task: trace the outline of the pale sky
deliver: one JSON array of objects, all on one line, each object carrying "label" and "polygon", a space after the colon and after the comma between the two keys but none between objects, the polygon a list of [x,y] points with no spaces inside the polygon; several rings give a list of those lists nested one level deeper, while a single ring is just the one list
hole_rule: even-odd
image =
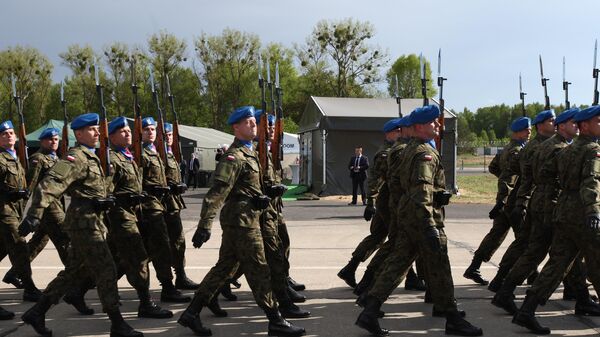
[{"label": "pale sky", "polygon": [[188,42],[188,57],[193,57],[193,38],[201,33],[220,34],[227,27],[257,34],[263,43],[278,42],[291,48],[294,43],[303,43],[319,19],[337,20],[349,17],[373,23],[376,31],[371,43],[389,51],[390,63],[400,55],[421,52],[436,66],[437,48],[443,48],[442,74],[448,78],[444,88],[445,105],[460,111],[464,107],[474,108],[501,103],[518,104],[518,73],[522,72],[526,102],[543,102],[543,91],[540,81],[538,54],[543,56],[545,76],[551,79],[548,83],[551,104],[565,101],[562,86],[562,57],[566,57],[568,80],[573,83],[570,87],[571,104],[591,104],[593,92],[592,65],[594,40],[600,36],[597,22],[600,6],[599,1],[521,0],[488,1],[482,0],[347,1],[331,0],[278,1],[266,0],[195,1],[189,0],[107,0],[99,1],[77,0],[5,0],[0,13],[0,49],[19,44],[37,48],[47,55],[55,65],[54,79],[58,81],[69,73],[60,63],[58,54],[74,43],[89,44],[98,51],[104,46],[116,41],[145,46],[147,37],[163,28]]}]

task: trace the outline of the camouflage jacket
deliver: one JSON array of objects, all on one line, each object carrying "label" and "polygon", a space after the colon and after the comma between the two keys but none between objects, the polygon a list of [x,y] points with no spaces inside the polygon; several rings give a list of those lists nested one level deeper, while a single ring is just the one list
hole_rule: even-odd
[{"label": "camouflage jacket", "polygon": [[201,218],[198,225],[201,228],[210,229],[219,207],[223,206],[219,218],[222,227],[237,227],[260,228],[259,218],[262,211],[256,208],[252,199],[257,196],[262,195],[261,182],[261,174],[257,152],[244,146],[237,138],[222,156],[213,175],[215,181],[204,198],[201,213]]},{"label": "camouflage jacket", "polygon": [[584,135],[580,135],[571,145],[566,147],[558,153],[557,158],[559,183],[561,188],[561,192],[558,199],[558,203],[561,207],[557,207],[556,217],[559,223],[577,225],[585,224],[585,216],[600,213],[600,146],[594,138]]},{"label": "camouflage jacket", "polygon": [[142,177],[139,169],[134,160],[130,160],[122,152],[110,149],[110,157],[112,168],[109,185],[109,190],[116,199],[116,206],[108,212],[110,219],[116,224],[122,221],[137,221],[136,213],[139,208],[139,203],[135,203],[131,201],[131,195],[140,195],[142,191]]},{"label": "camouflage jacket", "polygon": [[532,167],[533,177],[533,182],[536,186],[529,202],[529,209],[538,212],[542,212],[551,214],[555,208],[560,188],[558,181],[558,177],[556,157],[559,151],[568,146],[567,140],[558,133],[539,145]]},{"label": "camouflage jacket", "polygon": [[33,193],[31,206],[28,211],[28,215],[40,219],[45,209],[54,202],[65,194],[71,196],[71,202],[66,212],[64,224],[66,230],[86,229],[104,227],[100,220],[102,215],[94,209],[93,200],[107,197],[107,184],[101,166],[101,162],[94,152],[82,145],[78,145],[70,149],[65,159],[59,160],[39,183]]},{"label": "camouflage jacket", "polygon": [[14,158],[11,154],[2,148],[0,148],[0,216],[22,217],[26,202],[23,199],[19,200],[12,200],[8,195],[13,192],[26,189],[27,187],[25,171],[18,160]]},{"label": "camouflage jacket", "polygon": [[389,199],[389,191],[386,183],[388,166],[388,155],[392,145],[392,143],[385,141],[383,145],[377,151],[373,159],[373,165],[367,182],[368,184],[367,197],[370,199],[381,198],[383,203],[387,204]]},{"label": "camouflage jacket", "polygon": [[538,133],[532,140],[528,142],[521,152],[519,158],[520,174],[519,178],[520,182],[518,190],[516,193],[516,197],[515,206],[520,206],[526,208],[533,192],[535,188],[533,167],[536,155],[537,152],[541,143],[549,138]]},{"label": "camouflage jacket", "polygon": [[401,165],[404,157],[403,153],[408,144],[411,139],[401,139],[403,138],[397,140],[389,150],[387,168],[388,166],[388,171],[386,175],[387,179],[386,183],[390,194],[389,201],[389,207],[398,207],[397,203],[404,192],[400,186],[400,180],[407,174],[402,169]]},{"label": "camouflage jacket", "polygon": [[[181,172],[179,166],[172,152],[167,152],[167,164],[165,170],[166,179],[169,186],[182,184]],[[164,198],[164,202],[167,212],[179,211],[185,208],[185,204],[181,195],[171,193]]]},{"label": "camouflage jacket", "polygon": [[506,206],[510,208],[514,206],[514,204],[519,186],[520,164],[520,153],[523,148],[523,144],[516,140],[512,140],[504,149],[500,155],[498,162],[500,167],[501,172],[498,178],[496,202],[502,202]]},{"label": "camouflage jacket", "polygon": [[141,160],[142,182],[143,190],[147,192],[150,196],[142,205],[143,210],[147,210],[164,211],[165,209],[162,203],[162,199],[155,195],[154,188],[157,187],[161,187],[165,188],[168,186],[165,174],[165,166],[157,151],[154,151],[144,144],[142,154]]},{"label": "camouflage jacket", "polygon": [[[40,149],[29,158],[29,168],[26,175],[29,190],[33,191],[41,179],[43,179],[48,173],[51,168],[58,162],[58,156],[53,156],[49,153]],[[61,221],[64,219],[64,208],[63,197],[51,204],[45,212],[49,216],[56,218],[56,220]]]}]

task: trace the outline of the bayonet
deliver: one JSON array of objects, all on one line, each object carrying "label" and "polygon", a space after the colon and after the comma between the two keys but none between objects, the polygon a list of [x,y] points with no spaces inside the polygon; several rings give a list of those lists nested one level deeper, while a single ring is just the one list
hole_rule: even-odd
[{"label": "bayonet", "polygon": [[566,66],[565,57],[563,57],[563,72],[562,70],[563,78],[563,89],[565,93],[565,107],[566,109],[570,109],[570,103],[569,99],[568,88],[571,83],[566,80]]},{"label": "bayonet", "polygon": [[103,88],[100,82],[99,73],[99,69],[96,58],[94,56],[93,66],[94,64],[94,72],[96,88],[97,93],[99,98],[100,118],[100,147],[99,158],[101,162],[104,172],[106,176],[110,175],[110,166],[111,168],[110,159],[110,142],[108,136],[108,121],[107,114],[103,99]]},{"label": "bayonet", "polygon": [[547,81],[549,81],[549,79],[544,77],[543,67],[542,58],[540,54],[539,57],[539,61],[541,78],[541,82],[544,89],[545,106],[544,109],[549,111],[550,107],[550,102],[549,97],[547,91]]},{"label": "bayonet", "polygon": [[419,66],[420,71],[421,81],[421,88],[423,99],[423,106],[429,105],[429,101],[427,95],[427,89],[426,68],[426,64],[423,58],[422,54],[420,54],[419,58],[420,64],[420,68]]},{"label": "bayonet", "polygon": [[439,135],[436,143],[438,151],[441,155],[442,151],[442,147],[444,128],[444,123],[445,119],[444,118],[445,102],[443,96],[443,87],[445,79],[441,74],[441,47],[438,53],[438,71],[437,84],[439,88],[439,101],[440,115],[438,119],[439,125],[440,123]]},{"label": "bayonet", "polygon": [[398,77],[396,73],[394,77],[395,79],[395,93],[396,102],[398,105],[398,111],[399,117],[403,117],[402,115],[401,102],[401,98],[399,92],[399,88]]},{"label": "bayonet", "polygon": [[595,41],[594,53],[593,68],[594,88],[594,92],[593,101],[592,105],[598,105],[599,96],[598,85],[599,70],[597,67],[597,48],[598,44],[597,43],[597,38]]},{"label": "bayonet", "polygon": [[522,84],[522,77],[520,72],[519,74],[519,90],[520,94],[519,94],[522,106],[522,116],[524,117],[526,116],[525,103],[525,97],[526,93],[524,91],[523,93]]}]

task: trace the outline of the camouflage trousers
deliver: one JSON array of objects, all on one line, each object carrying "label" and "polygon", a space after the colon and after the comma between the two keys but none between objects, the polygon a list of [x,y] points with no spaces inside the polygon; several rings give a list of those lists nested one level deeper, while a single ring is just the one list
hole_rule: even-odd
[{"label": "camouflage trousers", "polygon": [[13,268],[17,273],[21,279],[28,279],[32,276],[30,261],[30,257],[25,239],[18,234],[19,218],[15,217],[3,216],[0,220],[0,250],[1,256],[0,261],[7,255],[8,255]]},{"label": "camouflage trousers", "polygon": [[67,234],[61,227],[63,218],[53,216],[45,216],[42,219],[39,228],[34,233],[32,237],[27,244],[30,256],[30,260],[33,261],[45,247],[50,239],[51,240],[56,249],[59,256],[63,264],[66,265],[70,240]]},{"label": "camouflage trousers", "polygon": [[499,269],[496,276],[503,280],[520,256],[524,254],[527,249],[533,224],[532,223],[532,216],[528,213],[522,222],[521,228],[515,228],[513,227],[515,238],[509,246],[503,256],[499,264]]},{"label": "camouflage trousers", "polygon": [[257,304],[265,311],[270,311],[278,309],[271,290],[270,271],[266,261],[264,245],[260,230],[256,228],[236,227],[224,227],[218,261],[205,276],[196,292],[192,305],[207,306],[212,298],[228,279],[232,277],[239,267],[245,276],[252,291]]},{"label": "camouflage trousers", "polygon": [[289,235],[286,223],[285,222],[282,215],[280,213],[278,221],[278,229],[277,227],[278,236],[280,240],[281,244],[281,248],[286,259],[287,260],[289,260],[290,252],[290,246],[291,244]]},{"label": "camouflage trousers", "polygon": [[165,213],[165,220],[167,227],[171,251],[172,266],[176,273],[183,272],[186,263],[185,258],[186,245],[183,231],[183,227],[180,215],[180,211],[174,211]]},{"label": "camouflage trousers", "polygon": [[508,232],[511,228],[511,225],[508,218],[507,211],[502,211],[500,215],[493,220],[493,224],[490,230],[483,239],[474,254],[474,258],[477,258],[487,263],[503,242],[507,236]]},{"label": "camouflage trousers", "polygon": [[425,277],[436,308],[448,312],[457,310],[456,300],[454,296],[454,288],[447,251],[447,239],[443,228],[438,228],[442,247],[446,247],[445,252],[433,251],[426,242],[419,223],[410,223],[404,228],[399,228],[395,242],[394,254],[389,256],[368,293],[384,303],[404,277],[406,273],[417,257],[421,257],[424,264]]},{"label": "camouflage trousers", "polygon": [[370,226],[370,234],[363,239],[358,245],[352,254],[352,257],[361,261],[362,262],[366,261],[375,251],[381,247],[389,233],[388,225],[389,219],[384,213],[378,209],[372,219]]},{"label": "camouflage trousers", "polygon": [[[577,260],[579,255],[583,257],[587,266],[588,278],[592,283],[595,289],[600,289],[600,249],[600,232],[595,231],[587,227],[581,223],[577,224],[569,223],[558,223],[552,241],[551,247],[549,253],[549,259],[532,286],[528,291],[534,293],[541,302],[541,305],[545,303],[561,282],[565,273],[569,271],[573,263]],[[576,283],[581,285],[581,280]]]},{"label": "camouflage trousers", "polygon": [[119,300],[116,269],[113,258],[106,240],[106,229],[98,218],[83,218],[79,222],[88,222],[88,226],[83,226],[75,229],[71,228],[67,233],[71,240],[67,266],[49,284],[44,291],[45,295],[49,297],[52,303],[56,303],[73,287],[89,276],[93,278],[96,284],[98,293],[104,312],[113,312],[119,309]]},{"label": "camouflage trousers", "polygon": [[164,212],[153,210],[143,210],[143,215],[141,219],[139,229],[143,239],[146,250],[153,265],[158,279],[162,283],[172,283],[173,276],[171,268],[171,247],[166,223],[165,222]]}]

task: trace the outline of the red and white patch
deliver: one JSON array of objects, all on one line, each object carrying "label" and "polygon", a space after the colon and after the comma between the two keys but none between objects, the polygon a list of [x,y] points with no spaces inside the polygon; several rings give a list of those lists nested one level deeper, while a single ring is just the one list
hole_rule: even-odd
[{"label": "red and white patch", "polygon": [[423,158],[424,161],[432,161],[433,157],[430,155],[424,155]]},{"label": "red and white patch", "polygon": [[36,164],[37,162],[38,164],[38,160],[32,160],[32,163]]},{"label": "red and white patch", "polygon": [[232,155],[228,155],[226,158],[226,160],[230,161],[234,161],[235,159],[236,158]]},{"label": "red and white patch", "polygon": [[600,158],[600,152],[597,152],[596,155],[597,158]]},{"label": "red and white patch", "polygon": [[70,155],[67,155],[66,159],[72,162],[75,161],[75,157]]}]

